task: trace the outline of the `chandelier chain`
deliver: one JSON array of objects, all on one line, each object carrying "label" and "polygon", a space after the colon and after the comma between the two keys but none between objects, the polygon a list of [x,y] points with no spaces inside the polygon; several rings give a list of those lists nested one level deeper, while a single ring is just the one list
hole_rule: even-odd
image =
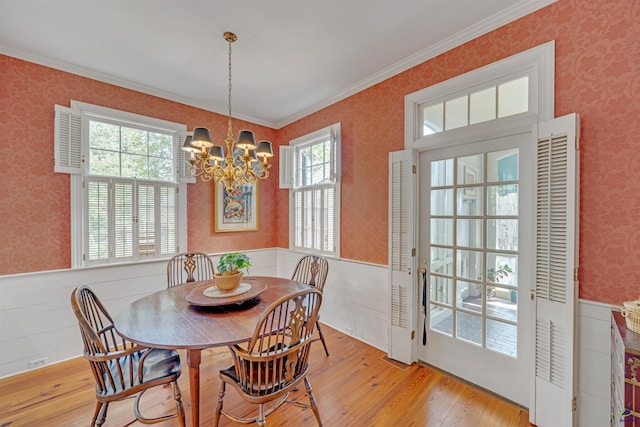
[{"label": "chandelier chain", "polygon": [[232,124],[232,45],[233,39],[227,39],[228,43],[228,137],[231,138],[233,137]]}]

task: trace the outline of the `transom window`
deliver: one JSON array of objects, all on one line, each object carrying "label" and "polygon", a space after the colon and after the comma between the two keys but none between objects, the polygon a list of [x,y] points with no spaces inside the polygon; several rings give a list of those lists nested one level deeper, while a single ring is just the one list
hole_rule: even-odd
[{"label": "transom window", "polygon": [[460,95],[456,95],[437,102],[430,101],[419,105],[422,127],[420,136],[424,136],[509,116],[529,112],[529,76],[524,76],[502,81],[491,86]]}]

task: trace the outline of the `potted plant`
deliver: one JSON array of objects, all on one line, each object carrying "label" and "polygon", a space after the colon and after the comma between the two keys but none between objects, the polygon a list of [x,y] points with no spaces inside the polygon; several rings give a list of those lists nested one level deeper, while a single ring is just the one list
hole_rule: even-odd
[{"label": "potted plant", "polygon": [[251,265],[249,257],[245,254],[237,252],[223,254],[220,258],[217,267],[217,272],[214,277],[215,284],[221,291],[230,291],[234,290],[238,287],[243,276],[243,270],[248,272],[248,269]]}]

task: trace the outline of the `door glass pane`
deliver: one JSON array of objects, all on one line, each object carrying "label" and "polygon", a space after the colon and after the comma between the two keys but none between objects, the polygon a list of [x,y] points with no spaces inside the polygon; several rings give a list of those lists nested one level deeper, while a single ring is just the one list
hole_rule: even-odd
[{"label": "door glass pane", "polygon": [[458,280],[456,288],[456,307],[480,313],[482,312],[483,294],[483,285],[481,284],[459,281]]},{"label": "door glass pane", "polygon": [[498,118],[505,117],[529,111],[528,110],[528,77],[524,77],[517,79],[498,85]]},{"label": "door glass pane", "polygon": [[518,216],[518,184],[509,184],[507,185],[497,185],[487,186],[487,191],[488,195],[487,200],[487,214],[493,216],[500,216],[505,215],[514,216]]},{"label": "door glass pane", "polygon": [[492,249],[510,251],[518,251],[518,219],[487,219],[486,246],[488,249]]},{"label": "door glass pane", "polygon": [[459,311],[456,311],[456,336],[461,339],[480,345],[482,344],[482,317],[475,315]]},{"label": "door glass pane", "polygon": [[430,287],[430,295],[432,301],[440,302],[447,305],[453,305],[453,281],[452,279],[436,276],[431,276]]},{"label": "door glass pane", "polygon": [[458,277],[476,280],[482,280],[482,264],[483,254],[481,251],[461,250],[457,250],[456,254],[457,258],[456,265],[456,274]]},{"label": "door glass pane", "polygon": [[456,245],[459,246],[474,248],[483,248],[483,235],[482,237],[483,220],[479,219],[457,219]]},{"label": "door glass pane", "polygon": [[490,182],[514,181],[519,179],[518,165],[519,153],[517,149],[513,149],[494,152],[487,153],[487,181]]},{"label": "door glass pane", "polygon": [[431,242],[433,244],[451,246],[453,245],[453,219],[448,219],[432,218],[431,221],[431,230],[430,228]]},{"label": "door glass pane", "polygon": [[495,119],[496,117],[496,86],[484,90],[473,93],[470,96],[470,106],[469,110],[470,114],[470,124],[473,124]]},{"label": "door glass pane", "polygon": [[486,311],[487,315],[515,322],[517,319],[517,290],[509,289],[501,287],[493,287],[487,298],[487,304]]},{"label": "door glass pane", "polygon": [[475,185],[484,182],[484,154],[478,154],[470,156],[457,158],[457,166],[458,168],[456,185]]},{"label": "door glass pane", "polygon": [[445,102],[445,130],[449,130],[469,125],[468,124],[468,97],[466,96],[461,97]]},{"label": "door glass pane", "polygon": [[483,213],[484,187],[468,187],[466,188],[460,188],[456,189],[456,199],[457,215],[462,216],[482,216]]},{"label": "door glass pane", "polygon": [[434,133],[443,132],[444,110],[443,103],[438,103],[440,104],[433,105],[423,108],[422,112],[423,118],[423,123],[422,136],[429,135]]},{"label": "door glass pane", "polygon": [[437,331],[450,335],[452,334],[453,326],[453,318],[452,316],[453,310],[432,304],[430,306],[430,328]]},{"label": "door glass pane", "polygon": [[435,187],[448,186],[453,185],[454,168],[453,167],[454,163],[453,159],[445,159],[443,160],[435,161],[431,162],[431,187]]},{"label": "door glass pane", "polygon": [[434,273],[442,274],[447,275],[453,275],[453,250],[450,248],[444,248],[432,247],[431,252],[430,271]]},{"label": "door glass pane", "polygon": [[440,190],[431,190],[431,215],[438,216],[453,216],[453,189],[442,189]]},{"label": "door glass pane", "polygon": [[518,273],[517,264],[517,255],[512,255],[487,252],[487,264],[486,281],[488,282],[508,285],[513,286],[517,286],[517,277]]},{"label": "door glass pane", "polygon": [[486,344],[487,348],[515,357],[517,354],[517,329],[516,325],[509,324],[491,319],[487,319],[487,337]]}]

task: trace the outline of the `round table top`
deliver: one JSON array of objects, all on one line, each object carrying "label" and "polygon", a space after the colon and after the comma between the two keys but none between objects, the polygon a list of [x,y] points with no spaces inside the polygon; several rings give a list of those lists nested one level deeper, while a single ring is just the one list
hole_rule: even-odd
[{"label": "round table top", "polygon": [[156,292],[135,301],[119,313],[114,320],[115,329],[127,339],[144,346],[172,349],[200,349],[233,344],[249,340],[253,334],[259,317],[272,302],[285,295],[309,288],[309,286],[289,279],[261,276],[243,277],[243,283],[265,282],[267,286],[265,291],[255,298],[241,303],[222,306],[198,306],[190,304],[186,299],[186,295],[196,287],[210,287],[211,281],[194,282],[176,286]]}]

